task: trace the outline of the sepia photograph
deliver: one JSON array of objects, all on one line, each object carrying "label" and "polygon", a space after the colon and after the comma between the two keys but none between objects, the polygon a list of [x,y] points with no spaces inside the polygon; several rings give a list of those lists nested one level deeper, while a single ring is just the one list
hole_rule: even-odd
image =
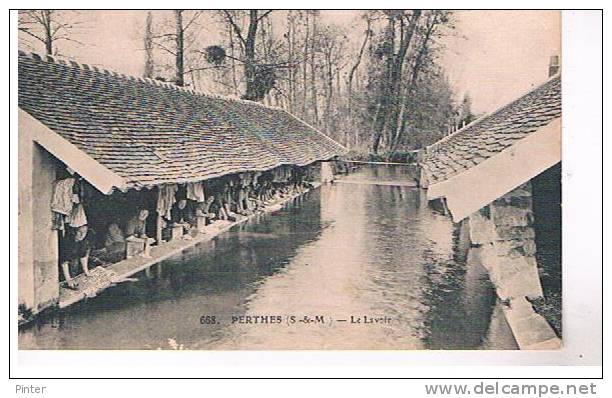
[{"label": "sepia photograph", "polygon": [[18,349],[23,350],[555,350],[563,347],[561,129],[562,123],[561,12],[552,10],[232,10],[46,10],[18,10],[18,113],[18,281]]}]

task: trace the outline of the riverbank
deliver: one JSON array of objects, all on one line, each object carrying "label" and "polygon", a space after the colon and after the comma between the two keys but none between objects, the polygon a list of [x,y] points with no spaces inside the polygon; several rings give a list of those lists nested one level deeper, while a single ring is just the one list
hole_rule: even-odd
[{"label": "riverbank", "polygon": [[[475,256],[483,267],[488,271],[499,298],[503,304],[503,312],[519,347],[524,350],[551,349],[560,349],[562,341],[546,318],[535,310],[532,300],[543,297],[542,288],[535,255],[534,233],[528,222],[531,216],[530,206],[517,206],[521,201],[517,198],[523,198],[522,203],[531,203],[524,198],[530,197],[530,190],[519,187],[488,206],[488,215],[478,211],[469,217],[469,235],[471,244],[470,255]],[[503,200],[513,198],[514,205],[511,206]]]},{"label": "riverbank", "polygon": [[[261,210],[249,216],[243,216],[234,222],[218,220],[207,226],[204,232],[199,232],[196,236],[185,239],[176,239],[151,248],[149,257],[137,256],[114,263],[107,266],[101,266],[91,269],[90,276],[78,275],[74,279],[79,286],[78,290],[71,290],[60,284],[59,300],[56,305],[48,310],[63,309],[85,299],[93,298],[106,289],[117,284],[133,281],[132,276],[197,244],[211,240],[220,234],[239,224],[243,223],[259,214],[279,211],[285,204],[310,191],[320,187],[321,183],[311,183],[314,187],[294,195],[288,196],[266,206]],[[40,314],[35,314],[30,317],[19,320],[19,326],[25,326],[36,318]]]},{"label": "riverbank", "polygon": [[[375,176],[382,181],[408,181],[412,178],[404,167],[362,167],[350,178],[364,180],[365,184],[326,184],[284,205],[280,211],[260,215],[212,239],[183,251],[134,276],[138,281],[121,283],[101,293],[93,300],[83,300],[22,331],[19,336],[19,349],[104,350],[136,349],[141,350],[171,349],[169,339],[186,350],[355,349],[421,350],[426,349],[484,349],[511,350],[517,348],[485,270],[476,267],[466,270],[462,259],[456,258],[452,222],[426,206],[425,191],[408,187],[375,186],[369,183]],[[236,316],[256,316],[277,315],[284,317],[282,324],[239,323],[232,320]],[[390,324],[354,324],[337,320],[350,319],[350,315],[393,318]],[[324,316],[324,323],[299,323],[304,316]],[[203,315],[215,316],[215,323],[203,326],[200,322]],[[296,323],[289,323],[292,315],[296,317]],[[348,176],[337,176],[340,181]]]},{"label": "riverbank", "polygon": [[351,150],[343,156],[343,160],[354,161],[360,161],[370,163],[387,163],[410,164],[416,163],[419,150],[399,150],[391,152],[387,151],[382,153],[376,154],[369,152]]}]

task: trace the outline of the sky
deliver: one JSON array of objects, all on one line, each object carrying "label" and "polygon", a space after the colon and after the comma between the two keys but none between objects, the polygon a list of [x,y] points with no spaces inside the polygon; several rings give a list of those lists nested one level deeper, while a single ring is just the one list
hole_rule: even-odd
[{"label": "sky", "polygon": [[[473,112],[478,113],[490,112],[507,103],[546,80],[550,55],[561,55],[561,38],[560,13],[556,11],[456,11],[457,24],[453,35],[443,39],[444,48],[440,60],[459,98],[468,92],[472,99]],[[79,19],[86,21],[79,39],[83,45],[65,42],[58,45],[62,55],[80,62],[95,65],[129,75],[141,76],[143,67],[142,34],[147,11],[82,11]],[[356,42],[361,41],[363,28],[358,25],[359,11],[322,11],[321,19],[347,26],[354,34],[349,36]],[[204,45],[214,44],[217,38],[216,27],[204,20],[200,33]],[[155,18],[169,11],[156,11]],[[39,46],[33,50],[43,51],[43,47]]]},{"label": "sky", "polygon": [[473,101],[473,108],[478,112],[490,112],[509,102],[547,79],[550,56],[561,55],[561,17],[559,11],[458,11],[457,36],[446,39],[446,50],[440,63],[445,67],[456,90],[461,93],[468,91]]}]

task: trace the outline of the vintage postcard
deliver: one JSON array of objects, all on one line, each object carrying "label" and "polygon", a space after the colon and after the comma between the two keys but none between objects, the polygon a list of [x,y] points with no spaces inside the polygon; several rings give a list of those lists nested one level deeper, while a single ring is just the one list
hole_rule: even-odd
[{"label": "vintage postcard", "polygon": [[385,10],[268,10],[19,10],[18,15],[18,350],[556,350],[562,347],[561,149],[562,97],[561,11],[491,11],[403,9]]}]

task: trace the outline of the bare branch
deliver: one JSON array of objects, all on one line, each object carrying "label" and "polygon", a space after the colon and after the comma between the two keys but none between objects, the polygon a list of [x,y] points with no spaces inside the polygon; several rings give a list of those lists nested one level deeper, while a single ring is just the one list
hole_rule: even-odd
[{"label": "bare branch", "polygon": [[[225,58],[231,59],[235,61],[239,62],[243,64],[246,62],[244,59],[239,58],[228,55],[230,54],[225,54]],[[192,52],[200,54],[206,56],[206,54],[205,52],[198,49],[194,49],[196,50],[192,50]]]},{"label": "bare branch", "polygon": [[153,41],[152,40],[152,44],[156,46],[174,56],[176,56],[176,53],[173,51],[169,49],[160,43]]},{"label": "bare branch", "polygon": [[151,39],[155,39],[170,38],[174,37],[177,35],[174,33],[165,33],[167,34],[163,34],[152,36],[151,35]]},{"label": "bare branch", "polygon": [[290,100],[289,96],[282,90],[278,87],[276,86],[274,86],[271,88],[278,92],[281,96],[288,100]]},{"label": "bare branch", "polygon": [[202,15],[203,11],[196,11],[194,14],[194,15],[190,21],[184,26],[183,31],[183,32],[187,31],[191,24],[193,23]]},{"label": "bare branch", "polygon": [[29,31],[28,28],[24,28],[20,27],[21,28],[17,29],[27,34],[44,43],[45,43],[45,41],[44,39]]},{"label": "bare branch", "polygon": [[243,45],[246,45],[246,41],[242,35],[242,32],[240,28],[235,22],[231,14],[228,10],[223,10],[226,16],[227,21],[232,25],[236,34]]},{"label": "bare branch", "polygon": [[182,74],[186,74],[185,75],[193,72],[200,71],[215,69],[225,69],[229,67],[225,65],[215,65],[217,66],[207,67],[203,67],[193,68],[186,71]]},{"label": "bare branch", "polygon": [[213,81],[218,84],[219,84],[224,87],[229,89],[234,90],[234,87],[220,80],[216,79],[213,80]]},{"label": "bare branch", "polygon": [[85,45],[85,44],[75,39],[71,38],[67,36],[61,36],[63,37],[59,37],[55,38],[55,42],[56,41],[62,40],[72,42],[81,45]]},{"label": "bare branch", "polygon": [[259,17],[257,18],[257,22],[261,21],[261,20],[267,16],[272,12],[275,10],[270,10],[264,13]]}]

